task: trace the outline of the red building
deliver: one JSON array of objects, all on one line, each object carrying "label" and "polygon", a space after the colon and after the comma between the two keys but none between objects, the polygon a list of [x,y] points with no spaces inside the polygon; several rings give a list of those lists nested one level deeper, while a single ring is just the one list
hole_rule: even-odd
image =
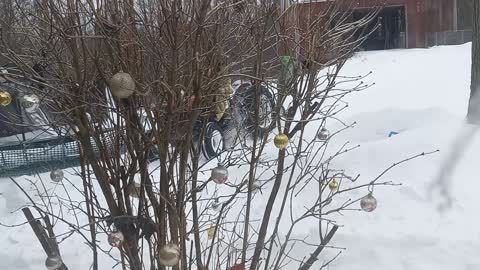
[{"label": "red building", "polygon": [[[438,45],[459,44],[467,42],[471,40],[471,19],[472,15],[471,10],[472,0],[385,0],[381,2],[382,9],[378,15],[377,19],[379,26],[377,33],[373,33],[364,43],[364,49],[370,49],[411,48],[420,48]],[[301,26],[303,20],[308,17],[302,15],[319,12],[333,1],[303,1],[305,2],[295,4],[295,16]],[[359,18],[373,8],[379,6],[379,0],[351,0],[351,7],[354,9],[353,14],[354,19]]]}]

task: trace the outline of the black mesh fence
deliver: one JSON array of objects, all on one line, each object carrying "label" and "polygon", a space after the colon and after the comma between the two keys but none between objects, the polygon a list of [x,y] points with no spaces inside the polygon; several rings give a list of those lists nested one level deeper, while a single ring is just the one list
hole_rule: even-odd
[{"label": "black mesh fence", "polygon": [[[25,175],[29,175],[46,172],[56,168],[64,168],[78,166],[80,161],[80,143],[76,140],[70,137],[62,137],[54,139],[31,142],[26,142],[13,145],[4,146],[0,146],[0,177],[4,177]],[[114,152],[113,133],[105,133],[102,137],[103,144],[108,152]],[[92,138],[91,141],[95,152],[98,156],[100,153],[98,146]]]}]

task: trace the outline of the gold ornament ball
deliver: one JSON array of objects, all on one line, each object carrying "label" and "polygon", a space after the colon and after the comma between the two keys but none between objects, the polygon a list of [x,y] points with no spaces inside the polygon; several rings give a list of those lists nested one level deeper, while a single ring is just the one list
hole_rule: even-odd
[{"label": "gold ornament ball", "polygon": [[282,133],[275,136],[274,141],[275,146],[280,149],[285,149],[287,147],[289,140],[288,136],[287,135]]},{"label": "gold ornament ball", "polygon": [[214,225],[210,225],[210,226],[207,231],[208,239],[210,240],[214,238],[215,234],[216,226]]},{"label": "gold ornament ball", "polygon": [[339,182],[336,180],[334,179],[330,181],[328,185],[330,190],[333,192],[334,192],[338,191],[339,187]]},{"label": "gold ornament ball", "polygon": [[131,75],[129,73],[121,72],[121,71],[112,76],[112,77],[109,82],[112,93],[115,97],[122,99],[130,97],[134,92],[135,90],[135,82]]},{"label": "gold ornament ball", "polygon": [[12,98],[9,92],[5,91],[0,91],[0,105],[3,106],[7,106],[11,104]]}]

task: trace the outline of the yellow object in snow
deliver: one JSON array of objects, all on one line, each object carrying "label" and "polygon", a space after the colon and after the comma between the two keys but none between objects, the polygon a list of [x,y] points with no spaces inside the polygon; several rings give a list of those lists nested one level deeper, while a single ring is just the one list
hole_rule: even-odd
[{"label": "yellow object in snow", "polygon": [[210,240],[213,239],[215,235],[215,231],[216,227],[213,225],[212,225],[208,228],[207,232],[209,241]]},{"label": "yellow object in snow", "polygon": [[281,149],[285,149],[287,147],[289,140],[288,136],[285,134],[281,133],[281,134],[276,135],[274,139],[274,143],[277,148]]},{"label": "yellow object in snow", "polygon": [[5,91],[0,91],[0,105],[3,106],[7,106],[11,104],[12,98],[9,92]]}]

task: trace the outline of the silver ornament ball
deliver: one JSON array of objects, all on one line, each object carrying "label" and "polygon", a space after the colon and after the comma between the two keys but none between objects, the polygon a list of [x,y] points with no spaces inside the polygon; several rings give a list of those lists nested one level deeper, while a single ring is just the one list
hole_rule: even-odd
[{"label": "silver ornament ball", "polygon": [[60,169],[56,169],[52,171],[51,170],[50,176],[51,180],[55,182],[59,182],[63,180],[64,176],[64,172]]},{"label": "silver ornament ball", "polygon": [[260,191],[261,187],[261,184],[259,180],[255,180],[252,184],[252,191],[255,192]]},{"label": "silver ornament ball", "polygon": [[40,100],[38,96],[34,94],[27,94],[29,95],[24,95],[21,99],[21,104],[27,113],[33,113],[37,111],[40,105]]},{"label": "silver ornament ball", "polygon": [[211,178],[215,183],[220,184],[224,184],[228,179],[228,170],[223,165],[219,164],[218,165],[218,166],[213,169],[212,170],[211,174]]},{"label": "silver ornament ball", "polygon": [[57,254],[53,254],[52,256],[48,256],[45,262],[45,265],[48,270],[56,270],[62,266],[63,264],[61,257]]},{"label": "silver ornament ball", "polygon": [[112,93],[114,96],[121,99],[130,97],[134,92],[135,90],[135,82],[131,75],[129,73],[121,72],[121,71],[112,76],[112,77],[109,82]]},{"label": "silver ornament ball", "polygon": [[324,127],[322,128],[321,129],[317,135],[318,139],[323,141],[328,140],[328,139],[330,136],[330,132]]},{"label": "silver ornament ball", "polygon": [[113,247],[119,247],[123,244],[124,240],[124,236],[122,232],[118,231],[114,231],[110,233],[109,232],[108,239],[108,243]]},{"label": "silver ornament ball", "polygon": [[180,259],[180,251],[179,246],[173,243],[169,243],[162,247],[159,252],[159,260],[161,265],[166,266],[174,266],[178,264]]},{"label": "silver ornament ball", "polygon": [[369,194],[361,199],[360,204],[362,210],[367,212],[371,212],[375,210],[377,207],[377,202],[376,198],[371,194],[373,193],[369,193]]}]

